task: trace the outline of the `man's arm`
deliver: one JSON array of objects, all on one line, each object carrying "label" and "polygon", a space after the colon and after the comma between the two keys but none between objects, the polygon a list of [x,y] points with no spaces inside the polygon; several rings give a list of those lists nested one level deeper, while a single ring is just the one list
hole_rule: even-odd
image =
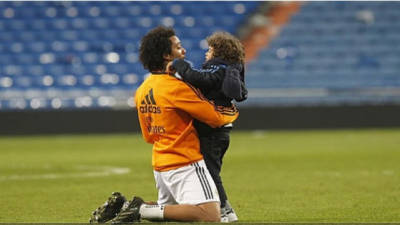
[{"label": "man's arm", "polygon": [[135,95],[134,96],[135,105],[136,105],[138,112],[138,118],[140,127],[142,132],[142,136],[147,143],[153,144],[154,142],[154,140],[150,138],[149,131],[149,126],[151,126],[151,125],[148,120],[147,122],[144,117],[140,116],[140,107],[139,109],[140,104],[139,100],[139,96],[142,92],[140,90],[140,86],[136,91]]},{"label": "man's arm", "polygon": [[172,68],[182,77],[185,82],[187,82],[196,87],[204,89],[216,89],[220,88],[224,77],[224,66],[217,66],[213,69],[194,69],[188,61],[181,59],[175,59],[172,64]]},{"label": "man's arm", "polygon": [[217,107],[206,99],[201,93],[201,92],[188,84],[182,82],[175,90],[174,96],[171,100],[172,104],[177,108],[189,114],[194,118],[214,128],[223,126],[223,125],[234,122],[237,118],[239,113],[235,107]]}]

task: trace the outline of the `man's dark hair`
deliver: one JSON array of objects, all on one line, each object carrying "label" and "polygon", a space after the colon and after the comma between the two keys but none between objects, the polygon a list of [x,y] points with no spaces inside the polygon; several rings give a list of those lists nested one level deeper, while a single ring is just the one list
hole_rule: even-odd
[{"label": "man's dark hair", "polygon": [[171,47],[172,44],[169,38],[175,36],[175,32],[172,28],[160,26],[155,28],[150,31],[142,38],[139,51],[141,52],[139,58],[145,69],[149,70],[150,72],[162,70],[164,69],[164,60],[163,56],[171,53],[172,48]]}]

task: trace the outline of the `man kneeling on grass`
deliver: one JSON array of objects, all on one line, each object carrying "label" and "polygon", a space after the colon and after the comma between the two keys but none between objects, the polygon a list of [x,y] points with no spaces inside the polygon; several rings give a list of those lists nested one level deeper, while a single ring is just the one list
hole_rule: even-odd
[{"label": "man kneeling on grass", "polygon": [[[96,210],[91,218],[91,222],[105,222],[118,223],[137,222],[141,219],[171,221],[197,221],[220,222],[220,202],[217,189],[204,162],[200,149],[199,139],[193,123],[194,118],[213,127],[219,127],[232,122],[239,116],[235,107],[217,107],[208,101],[193,87],[167,72],[167,64],[177,58],[184,58],[186,52],[172,28],[157,27],[143,37],[140,48],[140,59],[144,66],[151,74],[136,91],[135,100],[138,111],[138,117],[144,139],[153,145],[152,162],[158,195],[157,205],[147,204],[139,197],[135,197],[130,201],[125,201],[122,195],[114,193],[106,205]],[[126,202],[124,206],[120,202]]]}]

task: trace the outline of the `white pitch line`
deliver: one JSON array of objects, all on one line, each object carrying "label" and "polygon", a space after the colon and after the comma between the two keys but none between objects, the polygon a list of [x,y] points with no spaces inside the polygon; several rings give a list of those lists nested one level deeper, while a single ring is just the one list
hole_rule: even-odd
[{"label": "white pitch line", "polygon": [[361,170],[363,171],[348,171],[344,173],[343,172],[333,171],[316,171],[315,170],[314,175],[321,176],[336,177],[340,177],[350,175],[356,175],[365,177],[368,176],[374,176],[378,175],[391,176],[395,175],[397,173],[393,170],[389,170],[375,171]]},{"label": "white pitch line", "polygon": [[[29,180],[52,179],[74,178],[89,177],[99,177],[104,176],[117,175],[126,174],[130,172],[130,168],[110,167],[97,167],[81,166],[77,166],[79,167],[74,167],[76,168],[82,171],[80,171],[73,173],[63,173],[65,174],[57,173],[51,173],[36,175],[18,175],[0,176],[0,181],[17,180]],[[91,171],[86,171],[89,170]]]}]

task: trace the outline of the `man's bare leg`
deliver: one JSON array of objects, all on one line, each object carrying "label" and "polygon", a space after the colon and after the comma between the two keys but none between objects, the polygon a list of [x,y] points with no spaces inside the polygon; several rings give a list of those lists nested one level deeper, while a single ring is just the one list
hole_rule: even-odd
[{"label": "man's bare leg", "polygon": [[219,202],[212,202],[204,203],[196,205],[185,204],[169,205],[158,205],[146,204],[142,199],[138,197],[134,197],[124,208],[111,222],[113,224],[117,224],[130,222],[137,222],[143,219],[154,221],[174,221],[197,222],[220,222],[220,206]]},{"label": "man's bare leg", "polygon": [[181,204],[183,205],[166,205],[164,209],[164,219],[169,220],[179,221],[183,221],[190,222],[188,221],[197,222],[199,221],[204,222],[220,222],[220,207],[218,202],[208,202],[210,203],[205,203],[197,205]]}]

